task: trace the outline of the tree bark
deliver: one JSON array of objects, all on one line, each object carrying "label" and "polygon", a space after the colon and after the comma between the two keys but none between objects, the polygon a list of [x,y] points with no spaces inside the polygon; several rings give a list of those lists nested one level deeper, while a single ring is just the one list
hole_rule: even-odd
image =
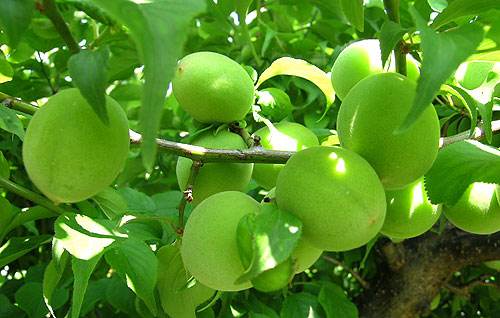
[{"label": "tree bark", "polygon": [[490,235],[476,235],[451,228],[440,235],[430,232],[423,236],[396,244],[390,242],[381,247],[387,261],[381,265],[379,277],[369,290],[360,298],[360,316],[372,318],[414,318],[427,313],[431,302],[448,281],[453,273],[468,265],[472,265],[491,260],[500,259],[500,232]]}]

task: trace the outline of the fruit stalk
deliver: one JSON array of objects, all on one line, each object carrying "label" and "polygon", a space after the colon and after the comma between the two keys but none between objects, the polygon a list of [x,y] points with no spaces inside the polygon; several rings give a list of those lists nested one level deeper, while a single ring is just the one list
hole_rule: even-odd
[{"label": "fruit stalk", "polygon": [[60,207],[55,205],[48,199],[15,183],[9,180],[4,178],[0,178],[0,187],[1,187],[8,191],[25,198],[32,202],[33,202],[54,212],[58,214],[62,214],[66,211]]},{"label": "fruit stalk", "polygon": [[[405,42],[402,40],[397,43],[397,44],[394,50],[396,66],[396,72],[397,72],[405,76],[407,75],[406,62],[406,52],[404,52]],[[400,0],[384,0],[384,5],[387,15],[391,21],[400,24]]]},{"label": "fruit stalk", "polygon": [[181,199],[178,210],[178,214],[179,216],[177,232],[180,235],[182,235],[184,226],[184,214],[185,208],[187,203],[193,202],[193,186],[197,176],[200,169],[203,164],[201,161],[193,161],[191,168],[189,177],[186,188]]},{"label": "fruit stalk", "polygon": [[74,55],[80,51],[80,47],[72,35],[68,27],[57,8],[54,0],[43,0],[43,9],[42,13],[46,15],[51,21],[54,25],[57,31],[61,37],[66,43],[70,52]]}]

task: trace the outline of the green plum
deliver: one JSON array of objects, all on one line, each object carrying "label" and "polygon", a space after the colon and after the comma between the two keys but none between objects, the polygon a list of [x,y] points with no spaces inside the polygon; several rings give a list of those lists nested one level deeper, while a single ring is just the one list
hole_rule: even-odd
[{"label": "green plum", "polygon": [[431,167],[437,155],[439,147],[440,129],[438,117],[434,108],[429,105],[411,127],[404,132],[396,133],[406,117],[412,106],[416,90],[416,84],[412,81],[401,75],[394,73],[380,73],[368,77],[359,82],[349,93],[341,105],[337,120],[337,129],[342,146],[359,154],[367,160],[379,175],[382,183],[387,190],[400,189],[422,177]]},{"label": "green plum", "polygon": [[343,251],[353,249],[364,245],[376,235],[382,227],[386,211],[386,203],[384,190],[376,173],[366,160],[352,151],[338,147],[316,146],[297,152],[288,161],[278,177],[276,188],[276,198],[278,207],[282,210],[293,214],[303,222],[303,239],[318,249],[329,251]]},{"label": "green plum", "polygon": [[195,119],[200,122],[207,123],[228,123],[234,121],[242,120],[250,110],[254,99],[254,88],[253,81],[243,67],[228,57],[214,52],[197,52],[185,56],[179,63],[172,84],[173,92],[181,107]]},{"label": "green plum", "polygon": [[[193,186],[193,204],[197,204],[211,195],[219,192],[232,190],[237,191],[244,191],[246,188],[251,178],[253,168],[253,164],[239,163],[206,163],[200,169]],[[225,130],[221,130],[217,132],[211,130],[201,134],[192,142],[194,145],[218,149],[246,149],[247,145],[239,135]],[[192,164],[192,160],[180,156],[177,163],[176,171],[178,183],[181,190],[186,188],[189,177]]]},{"label": "green plum", "polygon": [[[253,134],[260,137],[260,142],[263,148],[267,149],[287,151],[299,151],[306,148],[319,145],[318,139],[314,133],[307,128],[297,123],[287,122],[280,122],[270,127],[264,126]],[[284,165],[282,164],[254,164],[253,177],[260,186],[268,190],[274,187],[279,173],[282,169]]]},{"label": "green plum", "polygon": [[64,90],[50,97],[45,105],[38,110],[29,123],[23,145],[23,161],[29,177],[41,192],[56,203],[71,203],[88,199],[103,190],[112,183],[123,168],[128,155],[129,145],[128,120],[121,106],[110,97],[106,96],[106,109],[109,120],[108,125],[102,122],[89,104],[76,88]]}]

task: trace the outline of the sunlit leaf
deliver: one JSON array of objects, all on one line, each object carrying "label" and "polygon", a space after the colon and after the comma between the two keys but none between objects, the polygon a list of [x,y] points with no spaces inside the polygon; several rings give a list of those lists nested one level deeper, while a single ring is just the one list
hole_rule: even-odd
[{"label": "sunlit leaf", "polygon": [[500,5],[498,0],[476,0],[472,1],[468,0],[456,0],[451,2],[446,9],[433,20],[432,27],[434,28],[438,28],[448,23],[453,21],[458,18],[466,16],[472,16],[477,15],[490,10],[495,9],[500,10]]},{"label": "sunlit leaf", "polygon": [[430,199],[433,204],[443,203],[447,205],[454,205],[459,199],[469,185],[475,182],[495,183],[500,184],[500,150],[483,144],[476,141],[468,140],[454,143],[440,150],[438,156],[431,169],[425,176],[425,186]]},{"label": "sunlit leaf", "polygon": [[335,99],[335,93],[331,83],[330,77],[327,74],[317,67],[303,60],[288,57],[284,57],[276,60],[261,74],[256,85],[257,88],[265,81],[277,75],[288,75],[300,77],[310,81],[318,87],[322,91],[325,96],[328,109]]}]

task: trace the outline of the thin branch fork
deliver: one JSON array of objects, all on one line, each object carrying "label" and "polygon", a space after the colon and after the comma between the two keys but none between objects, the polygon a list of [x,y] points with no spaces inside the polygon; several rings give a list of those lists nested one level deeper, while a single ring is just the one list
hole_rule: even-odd
[{"label": "thin branch fork", "polygon": [[190,173],[186,187],[178,207],[178,226],[176,231],[178,235],[182,236],[184,229],[184,214],[187,203],[191,203],[194,199],[193,194],[193,189],[195,181],[200,169],[203,164],[201,161],[194,161],[191,166]]},{"label": "thin branch fork", "polygon": [[368,289],[370,285],[367,281],[363,279],[359,273],[355,270],[348,267],[342,262],[334,258],[325,255],[321,257],[327,261],[338,266],[340,266],[350,273],[360,284],[363,288]]}]

